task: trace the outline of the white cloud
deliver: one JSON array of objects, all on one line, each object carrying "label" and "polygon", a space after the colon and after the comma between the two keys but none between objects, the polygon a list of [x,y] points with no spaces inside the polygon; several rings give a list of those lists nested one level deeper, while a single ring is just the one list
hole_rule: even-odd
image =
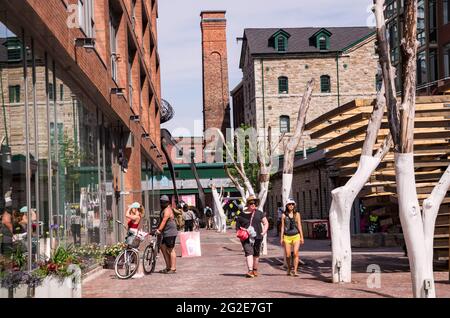
[{"label": "white cloud", "polygon": [[177,116],[165,126],[175,127],[192,125],[186,121],[202,120],[202,62],[200,16],[200,12],[204,10],[226,10],[228,55],[230,86],[230,90],[235,87],[243,76],[239,68],[240,46],[235,39],[242,36],[245,28],[266,27],[353,26],[374,25],[369,8],[373,0],[317,0],[313,1],[305,0],[285,0],[271,1],[263,0],[164,0],[159,2],[158,41],[161,60],[162,91],[163,97],[173,103]]}]

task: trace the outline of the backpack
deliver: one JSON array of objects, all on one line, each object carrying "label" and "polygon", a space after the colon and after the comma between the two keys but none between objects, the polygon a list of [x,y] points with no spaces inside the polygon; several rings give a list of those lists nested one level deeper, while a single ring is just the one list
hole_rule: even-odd
[{"label": "backpack", "polygon": [[173,211],[174,215],[174,219],[177,227],[177,230],[182,230],[184,227],[184,222],[182,214],[183,216],[183,214],[181,210],[177,209],[174,208]]},{"label": "backpack", "polygon": [[207,208],[209,209],[206,209],[206,213],[205,213],[207,217],[211,217],[212,216],[212,212],[211,209]]}]

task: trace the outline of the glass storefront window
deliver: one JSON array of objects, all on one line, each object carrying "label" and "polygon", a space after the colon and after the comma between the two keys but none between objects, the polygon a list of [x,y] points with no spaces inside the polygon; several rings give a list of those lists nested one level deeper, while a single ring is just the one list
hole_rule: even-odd
[{"label": "glass storefront window", "polygon": [[417,63],[417,83],[418,85],[423,84],[427,82],[427,70],[426,53],[427,52],[423,51],[419,53],[418,52]]},{"label": "glass storefront window", "polygon": [[419,46],[424,45],[426,41],[425,24],[425,5],[424,0],[420,0],[418,1],[417,24],[417,38],[419,42]]}]

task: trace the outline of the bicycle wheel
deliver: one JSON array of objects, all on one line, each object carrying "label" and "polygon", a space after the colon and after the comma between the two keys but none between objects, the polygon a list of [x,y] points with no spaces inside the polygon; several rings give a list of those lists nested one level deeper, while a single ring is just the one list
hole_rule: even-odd
[{"label": "bicycle wheel", "polygon": [[143,269],[145,274],[150,274],[154,272],[156,264],[156,255],[153,244],[149,244],[146,248],[143,255]]},{"label": "bicycle wheel", "polygon": [[139,265],[139,257],[138,253],[134,250],[130,249],[126,249],[118,255],[115,261],[115,267],[114,265],[116,275],[120,279],[126,279],[130,278],[137,272]]}]

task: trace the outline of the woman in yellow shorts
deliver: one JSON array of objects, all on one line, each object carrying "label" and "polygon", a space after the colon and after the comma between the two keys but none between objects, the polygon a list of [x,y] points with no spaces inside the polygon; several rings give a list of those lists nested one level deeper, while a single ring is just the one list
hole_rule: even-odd
[{"label": "woman in yellow shorts", "polygon": [[[296,205],[294,200],[289,199],[286,205],[285,210],[282,216],[281,221],[281,244],[284,245],[285,255],[287,263],[287,275],[298,276],[297,269],[298,271],[299,250],[300,244],[304,244],[303,234],[301,224],[301,220],[300,213],[296,211]],[[293,247],[294,259],[295,260],[291,260],[291,250]],[[291,261],[293,261],[294,267],[294,271],[291,273]]]}]

